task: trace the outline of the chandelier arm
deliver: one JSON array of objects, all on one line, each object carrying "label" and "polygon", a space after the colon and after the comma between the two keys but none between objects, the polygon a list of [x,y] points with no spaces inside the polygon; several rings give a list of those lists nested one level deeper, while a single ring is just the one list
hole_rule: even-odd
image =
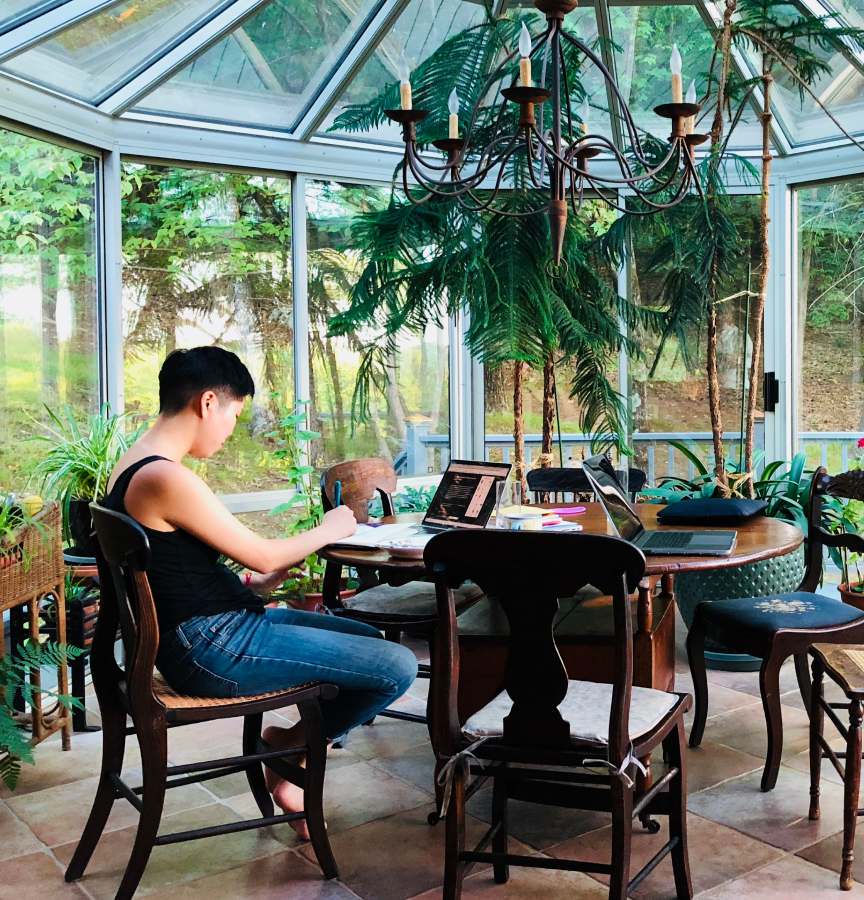
[{"label": "chandelier arm", "polygon": [[534,163],[535,156],[531,132],[526,130],[525,135],[526,157],[526,163],[532,184],[538,189],[542,189],[542,185],[544,168],[544,161],[541,160],[539,167],[539,177],[535,174]]},{"label": "chandelier arm", "polygon": [[559,40],[558,49],[560,60],[560,68],[563,78],[566,103],[566,108],[568,128],[568,133],[572,141],[573,135],[572,106],[571,102],[569,81],[565,59],[564,58],[563,49]]},{"label": "chandelier arm", "polygon": [[427,163],[419,156],[413,143],[406,144],[406,151],[405,158],[419,183],[424,184],[433,183],[441,186],[448,185],[471,187],[479,185],[487,176],[489,172],[501,165],[512,155],[516,148],[519,138],[518,134],[514,136],[502,136],[496,139],[483,153],[489,152],[499,143],[510,141],[509,145],[499,158],[489,162],[484,168],[479,168],[469,176],[455,179],[439,179],[423,173],[422,169],[427,169],[435,171],[448,171],[448,166],[435,166]]},{"label": "chandelier arm", "polygon": [[642,146],[635,123],[630,112],[629,107],[614,78],[599,56],[580,40],[562,29],[560,33],[567,40],[585,54],[599,69],[605,80],[612,88],[619,101],[620,109],[623,115],[634,154],[639,162],[647,164],[644,158]]},{"label": "chandelier arm", "polygon": [[[421,199],[415,199],[411,192],[408,180],[408,172],[410,167],[413,173],[413,167],[403,164],[403,174],[402,172],[403,187],[407,199],[414,205],[418,206],[424,204],[432,197],[432,193],[427,189],[426,195]],[[425,189],[426,186],[423,184],[422,180],[418,179],[420,186]]]},{"label": "chandelier arm", "polygon": [[[644,203],[650,207],[650,209],[640,211],[623,208],[610,200],[603,198],[607,205],[619,211],[631,213],[637,215],[650,215],[660,211],[669,209],[676,205],[682,199],[685,192],[689,185],[689,178],[682,181],[668,203],[657,203],[647,198],[645,194],[636,189],[636,196]],[[597,190],[590,175],[586,173],[586,178],[592,185]]]},{"label": "chandelier arm", "polygon": [[[458,166],[459,160],[465,155],[466,150],[461,151],[459,156],[452,163],[448,162],[442,165],[437,165],[426,160],[417,150],[415,142],[406,142],[406,156],[409,152],[415,161],[426,170],[446,173],[452,171],[454,165]],[[483,154],[478,161],[477,171],[466,180],[473,180],[481,170],[480,165],[484,156],[489,155],[496,145],[508,140],[514,142],[518,140],[518,133],[515,137],[510,135],[502,135],[495,139],[488,147],[484,149]],[[484,175],[498,164],[498,161],[491,161],[483,170]]]}]

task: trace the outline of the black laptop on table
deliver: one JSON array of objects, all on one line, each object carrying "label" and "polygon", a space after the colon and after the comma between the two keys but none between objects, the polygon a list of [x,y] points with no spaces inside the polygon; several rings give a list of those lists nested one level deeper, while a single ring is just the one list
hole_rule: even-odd
[{"label": "black laptop on table", "polygon": [[646,530],[618,481],[607,457],[600,454],[584,462],[583,469],[610,521],[617,536],[635,545],[645,553],[651,555],[684,556],[730,556],[737,541],[737,532],[729,530],[716,531],[656,530]]}]

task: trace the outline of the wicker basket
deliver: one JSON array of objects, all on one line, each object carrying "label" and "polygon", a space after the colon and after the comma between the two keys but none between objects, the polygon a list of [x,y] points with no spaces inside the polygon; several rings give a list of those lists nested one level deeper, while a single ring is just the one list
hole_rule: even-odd
[{"label": "wicker basket", "polygon": [[63,584],[64,576],[64,562],[62,548],[62,516],[60,503],[51,501],[33,518],[42,528],[32,525],[24,525],[0,542],[0,597],[0,610],[5,610],[20,604],[24,600]]}]

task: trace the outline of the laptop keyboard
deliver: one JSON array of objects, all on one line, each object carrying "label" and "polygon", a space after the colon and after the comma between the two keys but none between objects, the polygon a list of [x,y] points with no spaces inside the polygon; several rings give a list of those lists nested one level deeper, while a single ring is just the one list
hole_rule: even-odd
[{"label": "laptop keyboard", "polygon": [[644,543],[642,547],[649,548],[653,548],[674,549],[687,547],[691,542],[693,533],[677,531],[654,531]]},{"label": "laptop keyboard", "polygon": [[413,532],[415,534],[429,534],[434,535],[450,529],[445,526],[435,526],[419,525],[414,527]]}]

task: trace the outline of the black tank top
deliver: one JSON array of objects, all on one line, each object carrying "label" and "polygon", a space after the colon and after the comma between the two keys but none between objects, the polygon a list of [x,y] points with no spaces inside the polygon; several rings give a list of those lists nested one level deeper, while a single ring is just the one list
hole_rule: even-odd
[{"label": "black tank top", "polygon": [[[211,616],[230,611],[248,610],[258,613],[264,612],[263,600],[246,587],[237,574],[218,562],[219,551],[183,529],[167,532],[154,530],[141,525],[147,535],[151,550],[151,566],[147,573],[155,605],[160,633],[167,632],[188,619],[199,616]],[[128,515],[125,505],[125,494],[134,475],[148,463],[166,458],[158,456],[150,456],[132,464],[119,475],[113,487],[102,502],[106,508]]]}]

